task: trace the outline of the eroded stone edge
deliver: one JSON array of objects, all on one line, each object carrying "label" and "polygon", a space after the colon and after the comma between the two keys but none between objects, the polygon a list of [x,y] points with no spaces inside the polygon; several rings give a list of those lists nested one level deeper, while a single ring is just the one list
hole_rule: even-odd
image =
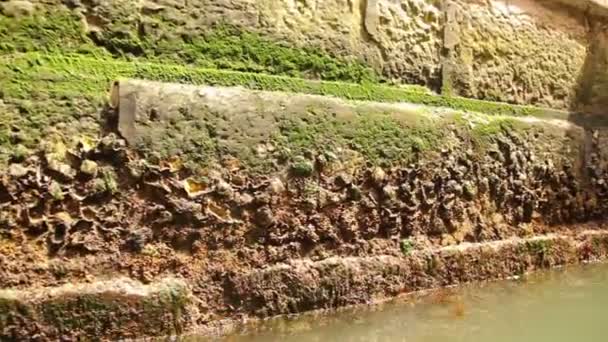
[{"label": "eroded stone edge", "polygon": [[[196,325],[197,312],[189,303],[194,299],[184,280],[169,278],[147,285],[125,278],[47,288],[38,288],[22,290],[0,289],[0,331],[6,336],[21,337],[60,333],[66,329],[79,329],[80,336],[94,336],[100,338],[135,338],[154,335],[161,336],[195,332],[207,335],[225,334],[235,329],[241,321],[234,317],[259,318],[380,302],[393,297],[418,291],[470,282],[509,278],[532,271],[570,264],[603,261],[608,255],[608,230],[588,230],[572,235],[551,234],[524,239],[518,238],[482,243],[465,243],[455,246],[427,249],[416,249],[402,256],[382,255],[363,257],[334,257],[319,261],[301,259],[238,275],[230,279],[225,295],[233,302],[237,314],[216,321],[204,326]],[[86,320],[82,310],[94,310],[97,320]],[[48,319],[49,307],[54,308],[55,319]],[[165,322],[156,329],[149,329],[154,322]],[[148,313],[132,315],[152,307]],[[98,326],[100,321],[104,323],[102,329]]]},{"label": "eroded stone edge", "polygon": [[564,265],[604,260],[608,254],[608,231],[583,231],[575,235],[549,235],[523,239],[518,238],[484,243],[466,243],[455,246],[416,250],[404,256],[334,257],[321,261],[299,260],[273,266],[263,270],[256,270],[235,278],[233,283],[234,297],[243,309],[257,316],[265,317],[321,309],[327,309],[351,305],[373,303],[406,293],[476,281],[508,278],[532,271]]}]

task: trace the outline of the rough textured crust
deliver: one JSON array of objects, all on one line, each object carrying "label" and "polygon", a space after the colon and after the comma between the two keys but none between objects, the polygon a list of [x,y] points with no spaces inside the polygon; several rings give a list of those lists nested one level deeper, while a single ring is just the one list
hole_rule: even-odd
[{"label": "rough textured crust", "polygon": [[[576,234],[580,226],[604,220],[608,193],[606,153],[601,149],[607,134],[602,130],[588,131],[567,121],[547,118],[493,115],[408,104],[353,101],[333,97],[219,87],[123,80],[107,113],[109,129],[123,133],[125,141],[112,132],[100,138],[80,138],[76,145],[67,145],[60,135],[47,137],[40,149],[12,159],[0,178],[0,287],[26,292],[41,286],[55,287],[110,275],[152,284],[174,276],[184,280],[195,299],[185,315],[183,328],[212,327],[225,319],[268,316],[367,302],[419,289],[476,280],[511,276],[516,272],[603,257],[605,243],[592,233]],[[50,340],[59,332],[67,336],[127,336],[170,333],[172,325],[155,331],[109,319],[114,329],[105,335],[90,324],[65,332],[69,322],[43,322]],[[11,321],[5,336],[23,336],[31,332],[28,319]],[[82,304],[75,298],[61,317],[78,317]],[[480,268],[477,260],[488,260],[487,268]],[[580,239],[597,241],[589,247]],[[553,232],[558,237],[536,237]]]},{"label": "rough textured crust", "polygon": [[382,255],[363,257],[329,258],[321,261],[293,260],[261,270],[255,270],[234,276],[226,285],[224,296],[235,312],[227,319],[212,321],[203,325],[197,324],[198,308],[192,305],[191,294],[182,282],[174,280],[163,280],[145,286],[129,280],[119,279],[51,288],[36,288],[14,291],[0,291],[0,338],[8,339],[34,338],[40,340],[76,340],[94,337],[100,340],[153,336],[162,336],[186,333],[223,334],[238,326],[237,317],[261,318],[281,314],[291,314],[318,309],[332,309],[347,305],[370,304],[413,291],[441,287],[469,282],[518,276],[530,271],[569,264],[604,260],[608,255],[608,240],[606,231],[585,231],[570,236],[556,235],[543,236],[527,239],[517,239],[414,251],[404,256]]},{"label": "rough textured crust", "polygon": [[[171,334],[251,317],[261,317],[369,302],[420,289],[509,276],[544,267],[603,259],[606,255],[605,220],[608,209],[608,132],[605,118],[453,96],[463,95],[603,113],[606,55],[604,19],[579,10],[566,13],[562,5],[524,1],[244,1],[91,1],[3,1],[0,29],[0,289],[0,340],[36,336],[43,340],[126,337]],[[142,294],[118,292],[101,279],[129,279]],[[165,279],[177,278],[178,295],[165,296]],[[66,294],[70,282],[77,290]],[[216,26],[217,17],[228,21]]]}]

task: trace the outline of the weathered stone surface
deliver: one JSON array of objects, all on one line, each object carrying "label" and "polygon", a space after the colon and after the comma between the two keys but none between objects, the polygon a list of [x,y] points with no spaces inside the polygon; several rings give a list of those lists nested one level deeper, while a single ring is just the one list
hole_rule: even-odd
[{"label": "weathered stone surface", "polygon": [[[0,292],[0,339],[15,340],[43,334],[51,339],[105,337],[109,339],[177,333],[193,322],[208,326],[225,318],[272,315],[367,302],[419,289],[508,276],[535,269],[604,258],[608,250],[605,230],[580,233],[583,228],[600,229],[608,211],[608,136],[604,128],[578,126],[565,118],[513,117],[395,103],[359,102],[311,95],[126,80],[115,85],[112,110],[103,113],[111,132],[85,146],[53,143],[44,150],[12,156],[0,173],[0,287],[12,289]],[[601,111],[603,70],[606,59],[603,21],[588,15],[594,40],[588,55],[584,51],[588,31],[575,10],[567,15],[561,5],[523,1],[457,1],[449,12],[443,1],[122,1],[71,1],[97,44],[124,43],[137,62],[112,61],[113,74],[88,64],[92,72],[80,74],[71,63],[58,64],[66,72],[55,78],[40,58],[11,67],[16,78],[30,63],[38,65],[36,80],[69,91],[89,89],[88,77],[98,83],[123,72],[135,78],[161,71],[157,63],[143,63],[139,35],[196,33],[221,19],[297,47],[320,47],[337,55],[364,60],[395,80],[434,85],[442,68],[443,88],[464,95],[565,108],[573,101],[579,67],[583,70],[581,99]],[[179,275],[196,296],[192,311],[183,311],[182,295],[156,288],[165,278]],[[83,285],[72,291],[60,284],[78,284],[109,276],[127,275],[138,282],[117,282],[135,291]],[[29,88],[24,86],[23,103],[14,117],[35,119],[30,105],[45,96],[25,100]],[[21,143],[12,120],[7,120],[5,141]],[[190,81],[184,66],[173,74]],[[18,78],[8,92],[28,84]],[[68,73],[84,85],[74,88]],[[277,83],[302,81],[277,77]],[[335,89],[348,84],[325,83]],[[169,21],[160,33],[153,31]]]},{"label": "weathered stone surface", "polygon": [[591,5],[594,1],[580,2],[576,5],[553,1],[520,0],[483,2],[472,0],[441,0],[392,1],[382,0],[285,2],[232,0],[227,2],[199,1],[185,5],[165,4],[164,13],[178,18],[186,25],[211,25],[220,17],[228,22],[260,32],[269,38],[283,40],[296,47],[320,47],[332,54],[364,61],[389,79],[402,83],[424,84],[436,90],[440,88],[445,92],[469,97],[566,109],[576,107],[580,74],[586,59],[589,40],[587,21],[604,21],[593,15],[601,13],[584,11],[599,8],[602,4]]},{"label": "weathered stone surface", "polygon": [[62,339],[66,336],[112,340],[148,336],[161,336],[181,333],[190,326],[195,317],[189,307],[191,298],[189,290],[182,280],[166,279],[150,285],[145,285],[129,279],[124,278],[81,284],[75,284],[46,288],[31,288],[23,290],[0,289],[0,340],[20,340],[26,338],[50,340]]},{"label": "weathered stone surface", "polygon": [[229,4],[213,1],[201,1],[198,6],[207,13],[219,14],[228,20],[243,25],[244,7],[248,10],[250,27],[258,27],[269,35],[285,39],[298,46],[320,46],[338,55],[353,56],[365,61],[391,78],[401,81],[431,85],[437,82],[441,47],[441,27],[442,17],[438,1],[426,0],[405,1],[365,0],[344,1],[340,0],[286,1],[233,1]]},{"label": "weathered stone surface", "polygon": [[586,12],[586,14],[593,16],[608,16],[608,0],[539,0],[539,2],[544,3],[558,3],[581,10]]},{"label": "weathered stone surface", "polygon": [[[590,29],[590,38],[587,57],[583,68],[578,78],[578,104],[575,109],[598,116],[602,119],[606,117],[608,102],[608,38],[608,26],[603,22],[592,22]],[[606,126],[605,122],[600,125]]]},{"label": "weathered stone surface", "polygon": [[364,20],[365,29],[380,51],[382,58],[382,67],[385,74],[399,82],[414,83],[422,83],[433,87],[437,85],[439,77],[442,42],[441,35],[443,19],[443,14],[441,10],[441,1],[418,0],[414,1],[394,1],[368,0]]},{"label": "weathered stone surface", "polygon": [[[395,235],[394,228],[398,226],[402,234],[457,235],[457,242],[469,235],[500,237],[503,232],[486,230],[490,216],[499,217],[510,225],[522,225],[542,221],[553,224],[596,217],[601,206],[584,204],[595,195],[581,187],[585,154],[599,149],[598,145],[586,146],[584,130],[566,121],[551,119],[494,117],[437,108],[428,108],[408,105],[354,102],[308,95],[226,88],[204,87],[126,80],[121,82],[118,98],[119,128],[133,147],[145,153],[152,151],[186,159],[193,154],[210,165],[222,163],[216,151],[241,161],[248,172],[255,171],[262,159],[267,167],[258,169],[267,174],[286,172],[301,181],[308,178],[312,181],[334,176],[325,189],[308,188],[302,196],[309,208],[319,207],[335,191],[367,208],[383,205],[387,211],[387,219],[377,217],[388,235]],[[258,197],[264,206],[255,213],[258,223],[266,228],[276,221],[267,206],[271,200]],[[365,161],[375,161],[393,166],[365,169]],[[193,146],[194,149],[168,150],[174,146]],[[352,186],[355,177],[370,179]],[[378,130],[392,131],[395,124],[394,137]],[[352,126],[358,129],[335,130],[335,128]],[[574,194],[567,194],[566,188],[574,189]],[[422,209],[425,215],[412,215]],[[325,155],[334,154],[330,163]],[[361,196],[361,185],[368,194]],[[406,143],[395,150],[395,144]],[[206,151],[202,146],[215,146]],[[362,119],[368,126],[359,126]]]},{"label": "weathered stone surface", "polygon": [[328,309],[348,305],[370,303],[417,290],[436,288],[476,281],[517,276],[534,270],[594,260],[604,260],[608,255],[608,234],[604,231],[587,231],[574,236],[562,236],[558,235],[540,236],[529,239],[515,239],[479,244],[463,244],[456,247],[446,247],[437,249],[419,250],[405,256],[385,256],[330,258],[321,261],[299,260],[278,264],[263,270],[255,270],[247,274],[239,275],[232,280],[241,310],[263,317],[319,309]]},{"label": "weathered stone surface", "polygon": [[[248,160],[261,159],[280,152],[277,148],[286,127],[299,121],[315,120],[314,125],[323,125],[330,115],[340,122],[346,123],[352,120],[363,120],[368,113],[377,113],[382,120],[382,113],[390,112],[389,117],[408,125],[425,127],[434,120],[440,120],[441,116],[427,116],[421,106],[405,104],[367,103],[351,102],[329,97],[311,95],[261,91],[252,91],[240,88],[200,87],[189,85],[130,80],[121,80],[114,89],[112,97],[116,99],[119,114],[118,130],[132,146],[138,146],[147,151],[154,151],[165,156],[178,154],[186,156],[190,154],[211,155],[216,151]],[[307,168],[312,170],[312,161],[305,160]],[[302,156],[294,156],[295,163]],[[444,115],[450,115],[444,109]]]},{"label": "weathered stone surface", "polygon": [[258,32],[270,38],[298,48],[320,48],[334,55],[364,62],[374,67],[377,71],[398,82],[422,84],[436,86],[439,80],[442,24],[441,1],[429,0],[400,1],[378,0],[319,0],[305,1],[227,0],[223,1],[203,0],[185,2],[179,1],[150,1],[143,3],[120,0],[110,0],[89,4],[81,4],[90,32],[104,32],[113,20],[131,24],[138,22],[149,29],[146,34],[154,33],[159,19],[173,24],[171,32],[159,32],[173,36],[187,35],[202,27],[209,27],[222,22]]},{"label": "weathered stone surface", "polygon": [[569,108],[575,105],[578,78],[585,61],[587,53],[587,30],[583,14],[566,8],[548,8],[532,0],[482,2],[472,1],[457,1],[458,31],[458,42],[455,46],[454,73],[451,77],[451,86],[454,93],[462,96],[489,99],[514,103],[528,103],[557,108]]},{"label": "weathered stone surface", "polygon": [[[587,131],[565,119],[503,116],[407,104],[351,101],[337,98],[267,91],[126,80],[119,82],[112,97],[119,131],[129,144],[112,132],[92,143],[72,149],[57,142],[46,147],[46,152],[77,170],[86,159],[98,164],[97,176],[60,177],[38,152],[18,163],[36,172],[0,175],[0,286],[25,291],[31,288],[81,282],[110,275],[126,275],[138,281],[153,284],[168,277],[179,276],[191,286],[196,310],[182,317],[207,327],[227,318],[272,315],[367,302],[418,289],[507,276],[528,270],[605,257],[605,237],[574,236],[585,227],[600,229],[608,211],[608,156],[603,149],[606,137],[604,130]],[[167,318],[154,329],[141,330],[141,316],[132,319],[137,326],[125,329],[120,319],[111,320],[105,313],[95,314],[110,325],[112,337],[129,337],[138,334],[165,334],[180,325]],[[52,336],[59,331],[67,336],[107,336],[92,327],[74,329],[68,321],[42,321]],[[64,318],[84,317],[79,300],[71,299]],[[9,329],[6,336],[32,331],[24,319],[19,330]],[[559,238],[516,240],[554,232]],[[123,302],[140,313],[138,304],[119,298]]]},{"label": "weathered stone surface", "polygon": [[34,11],[35,7],[34,3],[29,1],[23,0],[9,0],[11,1],[3,2],[0,6],[1,13],[6,14],[4,15],[15,17],[19,17],[31,15]]}]

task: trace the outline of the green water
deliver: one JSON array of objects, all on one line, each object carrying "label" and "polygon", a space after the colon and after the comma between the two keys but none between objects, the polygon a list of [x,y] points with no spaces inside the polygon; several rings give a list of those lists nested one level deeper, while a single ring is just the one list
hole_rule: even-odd
[{"label": "green water", "polygon": [[328,314],[307,315],[296,318],[273,319],[258,326],[245,328],[237,334],[225,338],[224,341],[254,342],[260,341],[343,341],[464,342],[545,342],[608,342],[608,264],[575,267],[535,274],[516,281],[503,281],[479,285],[472,285],[428,295],[422,298],[401,299],[382,305],[345,310]]}]

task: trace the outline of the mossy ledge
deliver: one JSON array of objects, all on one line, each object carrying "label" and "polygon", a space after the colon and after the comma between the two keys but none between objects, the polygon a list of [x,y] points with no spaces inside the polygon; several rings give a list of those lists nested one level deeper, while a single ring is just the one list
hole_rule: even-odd
[{"label": "mossy ledge", "polygon": [[0,56],[0,108],[0,162],[4,165],[16,151],[35,147],[42,141],[42,137],[56,134],[70,136],[82,135],[97,136],[104,121],[99,119],[99,112],[107,101],[107,95],[111,84],[115,79],[131,78],[199,85],[228,86],[240,86],[250,89],[321,95],[351,100],[396,103],[410,103],[482,113],[486,115],[550,117],[565,119],[568,114],[543,109],[436,95],[419,86],[393,87],[370,83],[362,84],[310,80],[280,76],[232,71],[197,68],[177,65],[135,61],[131,62],[113,59],[99,59],[77,55],[61,55],[33,53]]},{"label": "mossy ledge", "polygon": [[140,152],[150,161],[159,161],[177,157],[191,165],[205,167],[221,163],[224,158],[235,158],[250,172],[273,173],[290,164],[300,164],[297,160],[317,151],[323,151],[320,163],[326,166],[341,160],[342,164],[373,165],[387,167],[407,164],[454,146],[465,146],[476,151],[483,151],[505,134],[525,134],[532,131],[542,132],[543,138],[562,142],[564,147],[577,144],[564,136],[564,121],[464,112],[448,108],[419,105],[345,100],[339,98],[297,93],[252,90],[236,87],[216,87],[187,85],[183,84],[124,79],[115,83],[112,92],[112,106],[117,109],[118,131],[134,149]]},{"label": "mossy ledge", "polygon": [[[19,92],[35,85],[29,85],[26,81],[51,80],[57,84],[48,91],[63,95],[69,90],[79,90],[84,95],[99,95],[99,91],[107,88],[110,81],[119,78],[135,78],[158,81],[203,85],[226,86],[242,86],[250,89],[274,91],[281,91],[331,96],[352,100],[387,102],[406,102],[489,114],[521,116],[542,116],[565,117],[566,113],[542,108],[439,95],[419,86],[408,86],[394,87],[371,83],[358,84],[354,83],[309,80],[282,76],[225,70],[198,68],[180,65],[148,62],[99,59],[74,55],[45,55],[36,53],[5,56],[1,58],[15,78],[12,82],[12,86],[5,91],[5,96],[22,97],[26,94]],[[73,83],[73,89],[68,88],[68,83]]]},{"label": "mossy ledge", "polygon": [[45,339],[68,335],[83,338],[119,339],[152,336],[175,335],[183,332],[193,318],[193,313],[189,312],[190,292],[184,282],[176,279],[165,279],[149,285],[145,285],[125,278],[83,284],[67,285],[57,287],[26,290],[0,290],[0,339],[18,340],[26,336]]}]

